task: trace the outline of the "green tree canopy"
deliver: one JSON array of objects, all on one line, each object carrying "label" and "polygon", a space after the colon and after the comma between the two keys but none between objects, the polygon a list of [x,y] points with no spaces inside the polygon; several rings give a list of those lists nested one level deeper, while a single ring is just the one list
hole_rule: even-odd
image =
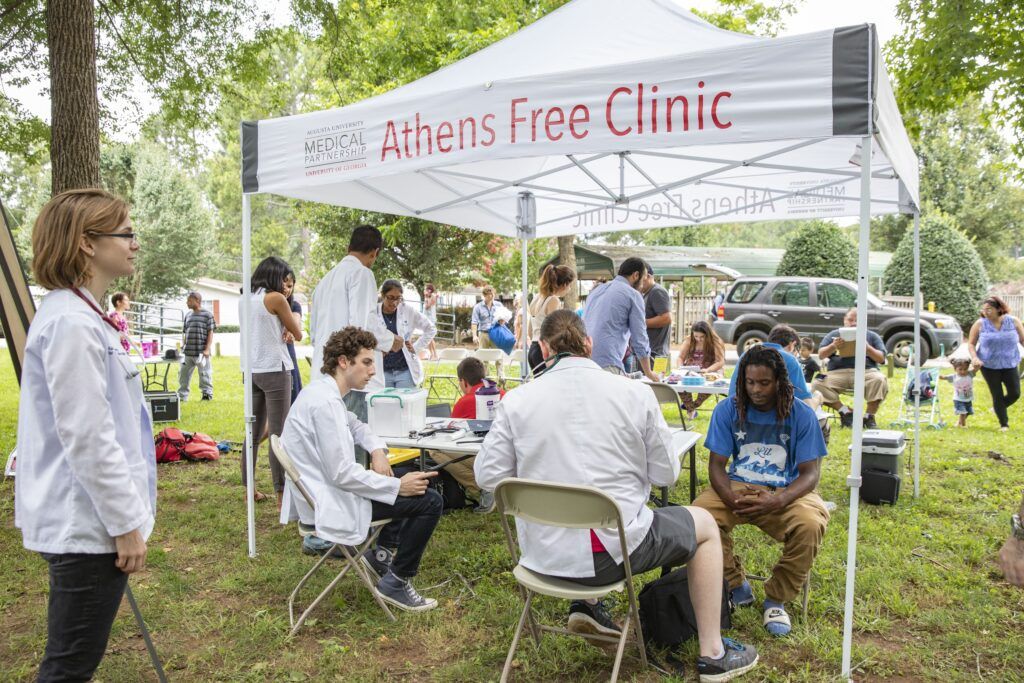
[{"label": "green tree canopy", "polygon": [[[925,301],[935,301],[938,310],[954,317],[966,328],[977,316],[977,306],[987,290],[987,276],[984,265],[973,245],[957,228],[953,218],[937,209],[927,206],[920,227],[920,251],[921,291]],[[907,230],[884,273],[885,286],[898,296],[914,296],[913,232]]]},{"label": "green tree canopy", "polygon": [[775,274],[782,276],[795,276],[855,279],[858,271],[857,248],[844,231],[835,224],[827,221],[810,221],[803,224],[797,233],[791,240]]}]

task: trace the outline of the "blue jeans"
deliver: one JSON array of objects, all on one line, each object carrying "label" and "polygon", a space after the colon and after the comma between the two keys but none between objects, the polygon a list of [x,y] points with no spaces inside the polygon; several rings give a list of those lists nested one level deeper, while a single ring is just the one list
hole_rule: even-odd
[{"label": "blue jeans", "polygon": [[413,379],[412,374],[410,369],[406,368],[401,370],[384,370],[385,386],[389,388],[415,388],[416,385]]},{"label": "blue jeans", "polygon": [[41,683],[77,681],[85,682],[91,679],[104,654],[112,625],[127,584],[128,576],[115,566],[116,554],[40,554],[49,564],[48,634],[44,657],[39,669],[37,681]]}]

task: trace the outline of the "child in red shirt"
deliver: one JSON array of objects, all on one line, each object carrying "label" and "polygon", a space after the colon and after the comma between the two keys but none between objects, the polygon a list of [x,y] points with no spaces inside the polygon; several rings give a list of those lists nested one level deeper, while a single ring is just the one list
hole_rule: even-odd
[{"label": "child in red shirt", "polygon": [[[457,368],[457,374],[459,386],[463,394],[453,406],[451,417],[455,419],[476,419],[476,393],[483,385],[483,381],[486,375],[486,369],[481,360],[471,357],[461,361]],[[500,396],[504,398],[505,392],[500,389]]]}]

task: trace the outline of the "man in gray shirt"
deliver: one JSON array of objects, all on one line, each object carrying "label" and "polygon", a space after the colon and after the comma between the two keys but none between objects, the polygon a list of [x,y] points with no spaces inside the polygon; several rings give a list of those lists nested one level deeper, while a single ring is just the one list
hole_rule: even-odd
[{"label": "man in gray shirt", "polygon": [[670,336],[672,319],[671,308],[671,298],[668,291],[655,281],[653,268],[647,263],[647,273],[642,281],[641,290],[644,298],[646,323],[651,350],[651,357],[670,357]]},{"label": "man in gray shirt", "polygon": [[644,312],[644,302],[639,290],[640,284],[646,273],[646,265],[642,259],[631,257],[621,264],[616,278],[592,291],[587,300],[584,315],[587,332],[592,341],[592,360],[602,368],[621,374],[625,372],[623,360],[628,345],[637,357],[644,374],[653,381],[661,381],[651,370],[651,353]]}]

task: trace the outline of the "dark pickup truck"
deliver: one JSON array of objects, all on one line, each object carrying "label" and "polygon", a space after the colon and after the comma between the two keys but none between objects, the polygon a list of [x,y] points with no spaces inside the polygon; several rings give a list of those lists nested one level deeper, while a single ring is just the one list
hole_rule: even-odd
[{"label": "dark pickup truck", "polygon": [[[714,329],[725,343],[734,343],[741,354],[751,345],[766,340],[769,329],[780,323],[789,324],[802,336],[811,337],[817,345],[829,331],[843,326],[844,313],[857,305],[856,285],[848,280],[821,278],[791,277],[744,277],[735,281],[718,309]],[[913,337],[914,311],[890,306],[869,293],[869,329],[879,334],[885,342],[887,353],[892,353],[897,364],[904,367],[909,356]],[[931,358],[950,353],[962,342],[963,333],[956,320],[948,315],[921,311],[922,356]]]}]

